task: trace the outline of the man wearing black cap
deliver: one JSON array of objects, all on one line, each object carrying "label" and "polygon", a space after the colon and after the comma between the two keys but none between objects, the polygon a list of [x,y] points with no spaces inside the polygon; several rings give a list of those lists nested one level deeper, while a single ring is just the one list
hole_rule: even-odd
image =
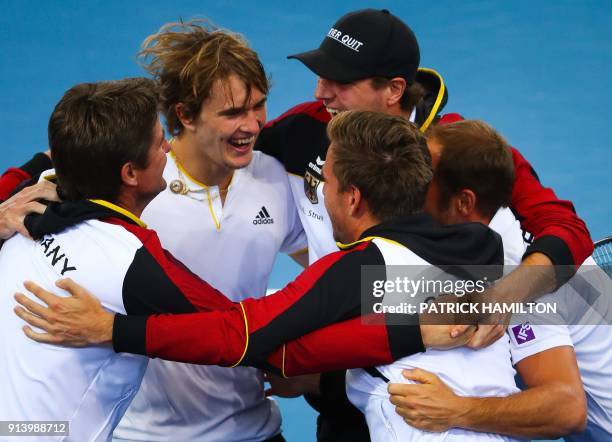
[{"label": "man wearing black cap", "polygon": [[[317,101],[300,104],[269,123],[260,134],[256,147],[278,159],[285,165],[303,225],[308,237],[310,263],[337,249],[332,236],[331,225],[323,204],[321,172],[328,146],[325,130],[327,122],[337,113],[344,110],[374,110],[404,116],[414,122],[424,131],[432,124],[441,124],[462,119],[458,114],[439,115],[447,100],[447,91],[442,77],[435,70],[419,68],[420,53],[417,41],[410,28],[387,10],[366,9],[346,14],[331,27],[318,49],[290,56],[301,61],[319,77],[314,95]],[[533,169],[517,150],[512,149],[515,172],[511,206],[522,227],[534,240],[524,256],[523,264],[517,272],[529,271],[527,266],[542,265],[551,267],[531,292],[512,294],[520,299],[532,298],[564,282],[572,274],[554,275],[551,265],[579,266],[594,249],[589,233],[583,221],[576,216],[571,202],[559,200],[551,189],[542,187]],[[306,397],[321,413],[318,420],[318,440],[368,440],[367,428],[360,413],[347,402],[344,393],[344,373],[324,373],[314,384],[322,394]],[[469,345],[477,349],[489,344],[503,334],[504,326],[482,326]],[[284,386],[276,387],[272,390],[281,394]]]},{"label": "man wearing black cap", "polygon": [[388,11],[365,10],[350,13],[341,18],[329,31],[321,45],[318,49],[287,57],[300,60],[320,77],[347,84],[355,81],[378,76],[387,78],[400,77],[410,84],[414,83],[420,59],[419,46],[412,30]]}]

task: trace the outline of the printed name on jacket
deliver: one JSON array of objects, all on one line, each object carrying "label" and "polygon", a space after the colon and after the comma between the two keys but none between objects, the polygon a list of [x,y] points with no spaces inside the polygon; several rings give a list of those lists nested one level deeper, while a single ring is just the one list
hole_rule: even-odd
[{"label": "printed name on jacket", "polygon": [[50,261],[51,265],[59,271],[63,277],[67,272],[78,270],[75,266],[70,266],[69,259],[62,250],[60,245],[55,242],[55,238],[50,236],[46,236],[39,240],[38,242],[42,249],[44,254]]}]

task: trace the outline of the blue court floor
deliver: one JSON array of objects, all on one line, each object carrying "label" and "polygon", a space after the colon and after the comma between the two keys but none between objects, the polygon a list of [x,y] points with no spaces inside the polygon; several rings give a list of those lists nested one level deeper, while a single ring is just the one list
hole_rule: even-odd
[{"label": "blue court floor", "polygon": [[[0,169],[19,164],[35,152],[46,149],[46,126],[51,110],[64,91],[75,83],[144,75],[134,57],[143,39],[167,22],[206,16],[219,25],[243,33],[260,55],[273,83],[268,110],[271,119],[294,104],[311,99],[316,77],[295,60],[286,60],[286,55],[316,47],[336,19],[347,11],[366,7],[387,8],[410,24],[421,44],[422,66],[436,68],[444,77],[449,90],[449,102],[445,110],[488,121],[529,159],[545,185],[553,187],[560,198],[572,200],[578,213],[585,219],[594,239],[612,234],[612,182],[610,171],[612,153],[610,105],[612,98],[612,3],[592,0],[524,1],[503,2],[482,0],[421,2],[411,1],[252,1],[67,0],[0,0],[0,128],[2,135]],[[314,413],[300,400],[282,401],[285,435],[290,442],[314,441]],[[279,258],[269,285],[280,287],[298,271],[295,266],[284,257]]]}]

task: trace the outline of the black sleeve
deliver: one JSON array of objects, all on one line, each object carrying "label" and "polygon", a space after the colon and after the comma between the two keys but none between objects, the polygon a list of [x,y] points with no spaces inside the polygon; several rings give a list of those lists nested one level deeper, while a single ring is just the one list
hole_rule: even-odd
[{"label": "black sleeve", "polygon": [[34,155],[30,160],[21,166],[19,168],[27,173],[32,177],[37,177],[46,170],[53,168],[52,160],[44,153],[40,152]]},{"label": "black sleeve", "polygon": [[258,137],[254,148],[264,153],[273,157],[286,167],[284,160],[283,150],[282,147],[284,144],[284,131],[282,125],[274,125],[270,126],[267,126],[263,128]]},{"label": "black sleeve", "polygon": [[263,129],[258,138],[254,148],[277,159],[284,167],[287,172],[296,175],[303,176],[310,162],[314,161],[318,157],[324,160],[329,142],[326,132],[326,123],[307,113],[296,112],[282,117],[272,122]]},{"label": "black sleeve", "polygon": [[35,154],[31,159],[19,168],[30,175],[31,179],[23,181],[19,184],[11,191],[10,196],[12,196],[18,193],[25,188],[36,184],[39,180],[41,173],[54,167],[50,158],[44,153],[40,152]]},{"label": "black sleeve", "polygon": [[154,232],[145,230],[142,239],[144,244],[136,253],[123,281],[123,303],[128,315],[148,315],[164,313],[178,314],[217,310],[233,307],[234,303],[209,284],[201,279],[167,251],[163,249],[158,237]]},{"label": "black sleeve", "polygon": [[126,312],[130,315],[146,315],[164,313],[193,313],[197,310],[163,270],[147,249],[143,247],[138,250],[124,280],[123,289],[123,299]]}]

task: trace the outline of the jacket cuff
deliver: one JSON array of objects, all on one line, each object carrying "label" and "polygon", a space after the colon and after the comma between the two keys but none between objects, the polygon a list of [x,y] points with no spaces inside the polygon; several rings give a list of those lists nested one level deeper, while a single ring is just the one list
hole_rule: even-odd
[{"label": "jacket cuff", "polygon": [[147,356],[146,349],[146,326],[147,316],[128,316],[120,314],[115,314],[113,328],[113,350],[118,353],[122,352],[143,355]]},{"label": "jacket cuff", "polygon": [[27,173],[31,177],[35,177],[39,175],[46,170],[53,168],[52,160],[45,154],[40,152],[34,155],[29,161],[20,167],[21,170]]},{"label": "jacket cuff", "polygon": [[546,235],[535,239],[533,243],[528,247],[522,259],[524,260],[529,255],[537,252],[542,253],[548,257],[554,266],[557,285],[559,287],[569,280],[575,274],[576,270],[575,263],[571,252],[568,246],[561,238],[550,235]]}]

